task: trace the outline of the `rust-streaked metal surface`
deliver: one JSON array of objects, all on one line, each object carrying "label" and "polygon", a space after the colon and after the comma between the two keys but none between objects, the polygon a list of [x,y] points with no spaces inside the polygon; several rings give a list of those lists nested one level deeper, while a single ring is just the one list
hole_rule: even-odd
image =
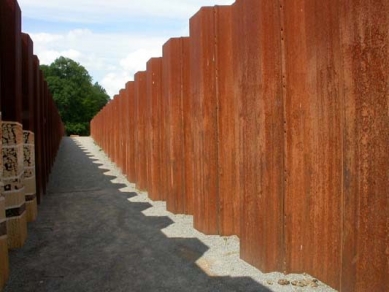
[{"label": "rust-streaked metal surface", "polygon": [[160,122],[160,137],[161,141],[160,148],[160,163],[161,173],[159,191],[159,195],[161,199],[166,201],[168,196],[168,170],[167,172],[168,166],[169,157],[168,124],[168,113],[169,115],[168,99],[165,93],[164,95],[164,82],[163,67],[166,67],[167,57],[162,56],[161,89],[162,91],[161,96],[160,107],[161,105],[160,114],[161,119]]},{"label": "rust-streaked metal surface", "polygon": [[33,53],[33,43],[29,35],[22,33],[22,111],[23,109],[22,118],[22,122],[24,130],[34,131],[35,127],[34,126],[35,117],[34,115],[35,113],[33,109],[34,104],[34,90]]},{"label": "rust-streaked metal surface", "polygon": [[283,233],[283,186],[284,180],[283,151],[284,138],[283,125],[283,93],[281,83],[281,52],[279,11],[280,7],[278,3],[273,1],[265,1],[248,0],[235,2],[233,9],[234,81],[235,93],[238,100],[239,126],[239,146],[241,207],[242,211],[241,218],[240,245],[241,257],[248,262],[263,271],[282,271],[284,266]]},{"label": "rust-streaked metal surface", "polygon": [[167,115],[167,140],[168,146],[167,177],[168,186],[167,201],[167,209],[173,213],[185,213],[185,192],[184,169],[184,153],[183,149],[184,141],[183,112],[182,79],[182,60],[183,56],[182,51],[182,38],[170,38],[163,46],[162,79],[163,77],[162,93],[168,108]]},{"label": "rust-streaked metal surface", "polygon": [[119,166],[122,172],[125,173],[126,150],[125,145],[125,133],[126,135],[125,127],[126,129],[125,120],[125,101],[124,94],[125,96],[125,91],[126,90],[122,89],[119,92],[119,117],[118,115],[119,120],[118,124],[120,128],[119,133],[119,146],[120,150],[119,161]]},{"label": "rust-streaked metal surface", "polygon": [[2,25],[0,27],[0,48],[2,56],[2,62],[0,65],[3,73],[1,76],[1,85],[2,97],[1,101],[2,107],[2,121],[13,121],[22,123],[22,61],[21,28],[21,10],[16,0],[2,0],[0,3],[0,12]]},{"label": "rust-streaked metal surface", "polygon": [[[133,175],[145,181],[151,196],[167,200],[168,209],[177,213],[193,213],[195,227],[204,233],[240,235],[242,258],[263,271],[307,272],[341,291],[386,291],[389,286],[389,194],[389,159],[387,149],[389,145],[389,2],[382,0],[372,2],[352,0],[346,2],[302,0],[287,2],[283,0],[276,1],[238,0],[231,6],[204,7],[190,19],[190,38],[174,38],[165,43],[162,61],[162,92],[158,106],[149,87],[143,100],[134,92],[129,100],[129,118],[127,144],[127,169],[134,165]],[[118,127],[117,112],[112,102],[93,120],[93,131],[109,133]],[[159,155],[160,180],[153,186],[153,155]],[[115,154],[114,138],[106,142],[109,155]],[[142,175],[141,163],[150,170]],[[154,116],[160,117],[158,125],[154,125]],[[132,92],[126,87],[129,98]],[[148,67],[148,74],[154,70]]]},{"label": "rust-streaked metal surface", "polygon": [[127,178],[128,176],[129,181],[134,183],[136,181],[135,158],[136,157],[135,152],[135,141],[136,143],[135,134],[135,116],[136,118],[135,109],[136,111],[135,102],[135,83],[132,81],[126,83],[126,89],[127,97],[129,101],[129,109],[128,113],[129,121],[129,128],[127,148],[127,152],[129,153],[127,157],[127,165],[128,173]]},{"label": "rust-streaked metal surface", "polygon": [[341,284],[341,291],[389,291],[389,285],[389,134],[389,2],[385,0],[365,1],[348,0],[339,5],[341,10],[340,14],[342,55],[343,81],[341,85],[344,90],[344,99],[345,105],[343,113],[344,123],[343,185],[344,189],[343,214],[344,218],[343,225],[342,279]]},{"label": "rust-streaked metal surface", "polygon": [[0,73],[1,79],[0,84],[2,112],[2,119],[5,121],[18,122],[23,123],[24,128],[35,133],[35,158],[36,164],[37,198],[39,204],[45,191],[50,171],[53,164],[55,155],[64,132],[64,128],[60,117],[48,88],[42,72],[39,68],[39,59],[33,55],[33,44],[30,37],[26,34],[22,34],[21,29],[21,13],[20,8],[16,0],[5,0],[0,2],[0,60],[1,58]]},{"label": "rust-streaked metal surface", "polygon": [[339,267],[341,259],[342,169],[342,114],[343,100],[339,86],[341,76],[340,72],[341,66],[338,19],[339,11],[336,1],[327,1],[300,0],[291,2],[285,1],[282,10],[284,17],[283,34],[285,50],[285,77],[286,98],[285,102],[286,140],[285,167],[286,171],[285,194],[285,236],[287,272],[306,272],[320,279],[334,287],[339,287],[340,281]]},{"label": "rust-streaked metal surface", "polygon": [[196,229],[206,234],[219,234],[219,181],[218,172],[217,117],[217,108],[218,104],[216,92],[215,76],[216,72],[216,61],[214,53],[215,38],[214,21],[214,11],[213,7],[202,7],[190,20],[191,54],[191,98],[193,99],[195,120],[196,128],[194,138],[195,153],[194,168],[196,172],[197,180],[196,184],[197,188],[195,195],[194,208],[194,225]]},{"label": "rust-streaked metal surface", "polygon": [[147,91],[146,80],[146,71],[142,71],[135,74],[135,89],[136,111],[136,143],[135,154],[136,170],[137,176],[136,185],[139,190],[145,190],[147,182],[147,174],[146,145],[145,139],[146,137],[146,132],[145,118],[147,109],[146,106],[146,95]]},{"label": "rust-streaked metal surface", "polygon": [[238,118],[236,111],[238,104],[233,92],[233,64],[232,59],[233,55],[232,48],[232,6],[216,6],[214,9],[215,46],[216,66],[215,83],[216,81],[216,93],[218,100],[218,111],[217,115],[218,137],[219,185],[219,233],[222,235],[239,235],[240,231],[240,201],[238,151],[239,147],[237,134],[239,129],[238,124]]},{"label": "rust-streaked metal surface", "polygon": [[147,64],[147,95],[148,103],[147,107],[149,116],[148,123],[149,139],[150,143],[147,151],[150,159],[149,168],[149,176],[150,176],[148,188],[148,192],[151,199],[156,200],[160,200],[161,162],[161,145],[160,147],[161,141],[160,137],[161,129],[161,114],[160,110],[161,106],[162,84],[162,58],[151,58]]},{"label": "rust-streaked metal surface", "polygon": [[184,144],[182,144],[184,156],[184,180],[185,184],[184,213],[187,214],[193,215],[194,211],[194,189],[197,187],[193,178],[194,172],[193,163],[194,165],[193,140],[193,112],[190,91],[190,59],[191,61],[190,51],[191,39],[187,37],[181,39],[182,45],[181,68],[181,83],[182,107]]}]

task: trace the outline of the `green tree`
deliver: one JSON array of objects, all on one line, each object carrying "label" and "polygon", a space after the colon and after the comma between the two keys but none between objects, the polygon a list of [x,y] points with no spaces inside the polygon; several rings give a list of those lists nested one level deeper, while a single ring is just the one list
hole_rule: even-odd
[{"label": "green tree", "polygon": [[88,135],[90,130],[89,125],[90,121],[109,100],[109,97],[103,87],[97,83],[92,84],[92,79],[87,70],[78,63],[68,58],[60,57],[54,61],[51,65],[40,65],[43,72],[62,119],[65,125],[67,134]]}]

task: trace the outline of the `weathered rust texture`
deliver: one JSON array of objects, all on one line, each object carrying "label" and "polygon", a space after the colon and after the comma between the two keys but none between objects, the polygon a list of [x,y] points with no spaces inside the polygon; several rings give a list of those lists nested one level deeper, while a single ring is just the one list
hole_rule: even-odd
[{"label": "weathered rust texture", "polygon": [[200,170],[200,188],[196,196],[194,217],[195,227],[203,232],[211,234],[235,234],[239,232],[240,221],[239,216],[240,203],[237,191],[237,166],[235,126],[235,120],[234,113],[236,109],[236,101],[232,93],[232,54],[231,31],[231,6],[203,7],[190,21],[190,34],[192,41],[191,69],[193,73],[192,80],[192,98],[199,107],[193,111],[197,114],[200,127],[195,136],[198,159],[197,166]]},{"label": "weathered rust texture", "polygon": [[128,179],[128,170],[129,150],[128,152],[129,146],[128,148],[129,140],[129,100],[127,90],[127,85],[126,85],[122,92],[123,106],[123,120],[122,124],[123,138],[123,153],[124,157],[123,164],[123,173]]},{"label": "weathered rust texture", "polygon": [[145,191],[146,189],[150,198],[153,195],[150,193],[152,181],[151,177],[152,173],[152,151],[153,143],[152,114],[152,97],[149,90],[149,78],[150,72],[148,72],[148,68],[151,70],[149,65],[150,59],[146,64],[146,77],[145,84],[146,82],[145,105],[144,111],[145,121],[145,148],[146,170],[146,174]]},{"label": "weathered rust texture", "polygon": [[341,25],[342,65],[344,79],[343,83],[345,108],[343,114],[344,123],[343,186],[344,190],[343,211],[344,220],[343,225],[342,279],[341,286],[341,291],[388,291],[389,283],[389,154],[389,8],[389,2],[385,0],[371,1],[364,1],[348,0],[339,5],[341,9],[339,20]]},{"label": "weathered rust texture", "polygon": [[184,143],[183,111],[182,80],[183,38],[172,38],[163,45],[162,77],[163,81],[162,90],[164,99],[167,104],[167,136],[168,150],[167,173],[168,192],[167,195],[167,210],[173,213],[185,213],[185,192],[184,169],[184,151],[183,147]]},{"label": "weathered rust texture", "polygon": [[184,140],[182,146],[183,146],[184,180],[185,195],[184,202],[185,204],[184,209],[184,213],[193,215],[194,211],[194,189],[197,187],[193,178],[194,174],[193,165],[194,167],[193,130],[193,114],[190,90],[190,58],[191,60],[190,52],[191,38],[186,37],[181,39],[182,50],[181,61],[181,84],[182,106],[182,115],[184,136],[183,137]]},{"label": "weathered rust texture", "polygon": [[42,184],[41,180],[42,174],[42,168],[41,164],[42,156],[42,145],[41,138],[42,134],[41,121],[41,116],[40,114],[41,110],[40,106],[41,102],[40,95],[41,80],[40,78],[39,59],[35,54],[33,57],[33,82],[34,86],[33,99],[34,121],[35,146],[35,155],[36,163],[35,167],[36,171],[36,191],[37,201],[39,205],[44,193]]},{"label": "weathered rust texture", "polygon": [[306,272],[321,279],[335,287],[339,287],[340,279],[339,269],[341,257],[340,244],[341,240],[342,164],[342,131],[341,127],[343,99],[339,87],[339,76],[341,72],[339,32],[339,10],[336,1],[326,1],[301,0],[290,2],[285,0],[283,8],[284,21],[282,39],[285,49],[285,60],[284,83],[286,92],[285,109],[286,148],[285,157],[286,180],[285,185],[285,235],[287,272]]},{"label": "weathered rust texture", "polygon": [[4,0],[0,2],[0,12],[2,25],[0,27],[0,54],[2,55],[1,70],[3,73],[1,76],[1,84],[2,98],[1,100],[3,112],[2,119],[4,121],[13,121],[21,123],[22,121],[22,57],[21,34],[21,10],[16,0]]},{"label": "weathered rust texture", "polygon": [[153,200],[160,200],[161,161],[161,141],[160,137],[161,131],[161,113],[160,109],[161,107],[162,85],[162,58],[151,58],[147,64],[147,99],[148,101],[147,110],[149,118],[148,121],[149,141],[150,141],[148,150],[149,160],[149,181],[148,191],[149,197]]},{"label": "weathered rust texture", "polygon": [[239,147],[241,207],[242,208],[240,237],[241,257],[248,262],[263,271],[282,271],[284,266],[283,235],[283,185],[284,181],[283,148],[284,141],[283,124],[283,93],[281,83],[281,48],[280,37],[279,4],[273,1],[264,1],[248,0],[236,2],[233,7],[233,22],[234,78],[235,96],[238,100],[239,130]]},{"label": "weathered rust texture", "polygon": [[126,129],[127,128],[126,121],[126,115],[127,113],[125,112],[126,108],[125,91],[125,89],[121,89],[120,92],[120,120],[118,124],[120,128],[120,145],[121,153],[120,162],[120,166],[122,173],[125,173],[126,169],[126,134],[127,136]]},{"label": "weathered rust texture", "polygon": [[29,35],[22,33],[22,106],[23,110],[22,115],[22,119],[23,129],[30,131],[35,131],[35,127],[34,123],[35,119],[34,114],[34,90],[33,53],[33,43]]},{"label": "weathered rust texture", "polygon": [[162,57],[162,73],[161,89],[162,91],[160,105],[160,115],[161,119],[160,124],[160,137],[161,141],[160,150],[160,165],[161,173],[159,191],[160,198],[165,201],[167,200],[168,192],[168,171],[167,173],[168,165],[169,155],[168,131],[168,117],[169,111],[168,104],[168,100],[167,96],[163,92],[165,86],[166,88],[165,81],[166,83],[163,73],[163,67],[167,65],[163,64],[167,62],[167,56]]},{"label": "weathered rust texture", "polygon": [[191,97],[193,101],[193,107],[195,123],[194,141],[194,154],[195,156],[194,163],[196,187],[194,206],[194,227],[198,230],[206,234],[219,234],[219,209],[218,186],[219,182],[218,171],[217,130],[217,108],[218,104],[215,89],[215,81],[216,67],[214,53],[214,12],[212,7],[204,7],[190,19],[191,55]]},{"label": "weathered rust texture", "polygon": [[147,165],[145,144],[145,133],[146,127],[145,123],[146,107],[146,95],[147,91],[146,82],[146,71],[142,71],[135,74],[135,88],[136,110],[137,111],[136,116],[136,147],[135,151],[136,167],[137,178],[136,185],[139,190],[145,190],[146,186],[147,178],[147,171],[146,173]]},{"label": "weathered rust texture", "polygon": [[222,235],[239,235],[240,229],[240,198],[238,166],[238,143],[237,134],[239,130],[237,120],[236,111],[238,103],[233,93],[232,40],[232,6],[215,6],[214,11],[215,45],[216,69],[215,79],[216,85],[216,93],[218,100],[218,146],[219,176],[219,209],[220,215],[219,233]]},{"label": "weathered rust texture", "polygon": [[135,83],[131,81],[126,83],[126,89],[127,97],[129,101],[129,109],[128,113],[129,119],[129,126],[128,139],[127,150],[129,154],[127,158],[127,162],[128,176],[129,181],[134,183],[136,180],[135,159],[136,161],[135,145],[136,141],[135,136],[135,119],[136,115],[135,98]]}]

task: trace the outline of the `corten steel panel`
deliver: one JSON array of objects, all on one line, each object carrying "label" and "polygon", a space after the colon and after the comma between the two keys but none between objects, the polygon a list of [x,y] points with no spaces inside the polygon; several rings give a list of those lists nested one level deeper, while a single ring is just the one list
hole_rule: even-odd
[{"label": "corten steel panel", "polygon": [[194,205],[193,217],[194,221],[194,227],[198,229],[202,228],[203,207],[202,194],[202,161],[201,157],[202,153],[202,125],[200,95],[202,94],[202,73],[199,67],[202,59],[200,47],[201,41],[201,19],[200,15],[194,15],[190,20],[190,98],[190,103],[192,114],[191,120],[192,120],[193,156],[193,182],[196,187],[193,189]]},{"label": "corten steel panel", "polygon": [[[146,174],[145,189],[146,189],[150,195],[150,193],[151,177],[150,179],[151,173],[151,148],[153,143],[152,138],[152,129],[151,125],[152,111],[152,99],[150,94],[149,96],[148,82],[148,78],[149,72],[146,71],[146,81],[145,108],[144,114],[145,132],[145,146]],[[147,62],[146,64],[146,69],[147,67]]]},{"label": "corten steel panel", "polygon": [[135,88],[136,112],[136,147],[135,151],[136,171],[136,185],[139,190],[145,190],[146,186],[147,178],[147,173],[146,171],[147,167],[145,143],[145,115],[147,110],[146,105],[146,95],[147,91],[146,82],[146,72],[142,71],[135,74]]},{"label": "corten steel panel", "polygon": [[298,0],[292,2],[286,1],[283,8],[284,22],[283,26],[285,50],[286,99],[285,104],[286,130],[286,149],[285,158],[287,177],[285,185],[285,212],[286,228],[285,233],[287,272],[307,272],[334,287],[339,288],[340,281],[342,209],[342,117],[343,97],[339,88],[341,72],[339,20],[339,6],[337,1]]},{"label": "corten steel panel", "polygon": [[168,145],[169,145],[167,137],[168,137],[168,98],[163,93],[163,91],[166,86],[166,79],[163,75],[163,67],[166,62],[167,57],[162,57],[162,70],[161,85],[162,91],[160,105],[160,115],[161,119],[160,128],[160,142],[161,140],[160,149],[160,163],[161,173],[159,191],[159,195],[162,200],[167,200],[168,188],[168,176],[167,172],[168,166],[168,158],[169,154],[168,149],[169,149]]},{"label": "corten steel panel", "polygon": [[113,98],[113,105],[110,118],[111,119],[112,127],[113,146],[111,156],[112,154],[112,159],[115,164],[117,164],[118,160],[118,127],[117,123],[118,109],[118,95],[115,95]]},{"label": "corten steel panel", "polygon": [[135,145],[136,141],[135,122],[136,113],[135,98],[135,83],[131,81],[126,84],[126,92],[128,96],[129,104],[129,113],[128,111],[129,119],[129,131],[128,133],[129,139],[127,147],[127,150],[129,153],[127,160],[128,178],[130,182],[134,183],[136,180],[135,159],[136,156],[135,151],[136,147]]},{"label": "corten steel panel", "polygon": [[[43,128],[42,140],[43,142],[43,149],[46,150],[48,145],[48,141],[47,120],[47,109],[48,89],[47,82],[42,78],[43,82],[42,91],[42,112],[41,110],[43,123],[42,122]],[[44,193],[46,193],[47,181],[49,175],[48,170],[48,155],[47,151],[43,151],[43,162],[42,160],[43,176],[42,178]]]},{"label": "corten steel panel", "polygon": [[129,102],[127,90],[126,86],[123,90],[123,97],[122,95],[123,103],[123,130],[122,128],[123,134],[123,143],[124,147],[123,152],[124,157],[123,164],[123,172],[128,179],[128,167],[127,169],[128,164],[128,160],[129,154],[128,150],[129,136]]},{"label": "corten steel panel", "polygon": [[167,210],[173,213],[185,213],[185,192],[184,169],[184,160],[183,145],[184,139],[182,107],[182,74],[181,70],[182,62],[182,38],[172,38],[163,45],[163,63],[162,67],[163,85],[163,97],[167,104],[167,139],[168,145],[167,178],[168,186],[167,201]]},{"label": "corten steel panel", "polygon": [[21,82],[22,76],[21,30],[21,10],[16,0],[2,0],[0,3],[0,12],[2,25],[0,27],[0,53],[2,57],[1,70],[2,71],[1,78],[1,84],[6,85],[1,87],[2,93],[2,97],[1,101],[3,110],[2,119],[4,121],[9,121],[22,122],[22,86]]},{"label": "corten steel panel", "polygon": [[197,186],[194,184],[193,171],[194,173],[193,164],[194,157],[193,140],[193,128],[192,124],[193,122],[192,118],[193,118],[192,104],[190,96],[190,46],[191,42],[189,37],[181,38],[182,44],[181,74],[182,81],[181,82],[182,105],[183,119],[184,142],[182,146],[184,155],[184,171],[185,193],[185,203],[184,214],[194,214],[194,190]]},{"label": "corten steel panel", "polygon": [[195,163],[194,167],[198,181],[195,185],[198,185],[195,195],[194,208],[194,227],[198,230],[206,234],[219,234],[219,195],[218,191],[219,181],[218,171],[217,118],[217,110],[218,104],[216,92],[216,62],[214,48],[215,43],[214,12],[214,8],[210,7],[204,7],[190,19],[191,57],[191,98],[193,99],[196,124],[195,135]]},{"label": "corten steel panel", "polygon": [[234,96],[233,92],[232,27],[231,16],[232,6],[216,6],[214,9],[215,36],[216,76],[216,93],[218,100],[218,150],[219,172],[219,201],[220,215],[219,233],[222,235],[231,235],[235,234],[239,235],[240,225],[240,196],[238,166],[238,141],[237,137],[238,127],[236,111],[237,107],[237,101]]},{"label": "corten steel panel", "polygon": [[39,66],[39,61],[38,57],[34,55],[33,60],[33,78],[34,90],[33,97],[34,115],[35,121],[34,119],[35,147],[35,159],[36,181],[36,192],[38,205],[41,202],[43,194],[43,189],[41,180],[42,176],[42,168],[41,164],[42,158],[42,146],[41,137],[42,133],[41,124],[42,124],[41,117],[41,111],[40,107],[41,99],[40,91],[41,85],[41,76]]},{"label": "corten steel panel", "polygon": [[149,172],[149,177],[148,194],[152,200],[160,200],[160,185],[161,169],[160,160],[161,154],[160,152],[161,148],[160,146],[161,142],[160,138],[161,110],[160,112],[161,107],[162,83],[162,58],[151,58],[147,64],[147,93],[148,107],[149,139],[150,143],[149,144],[148,154],[150,159],[148,166]]},{"label": "corten steel panel", "polygon": [[23,111],[22,115],[23,129],[35,132],[35,128],[34,124],[35,120],[34,113],[34,90],[33,53],[33,43],[29,35],[23,33],[22,36],[22,97],[22,105]]},{"label": "corten steel panel", "polygon": [[236,2],[233,7],[233,12],[234,90],[235,96],[238,100],[239,128],[239,141],[240,187],[242,208],[240,237],[241,257],[254,266],[264,271],[283,271],[284,264],[283,239],[283,185],[284,181],[283,148],[284,137],[283,128],[283,104],[281,80],[281,55],[279,9],[279,2],[269,1],[246,0]]},{"label": "corten steel panel", "polygon": [[119,113],[120,111],[119,125],[118,125],[120,133],[120,168],[123,174],[125,171],[126,152],[125,143],[126,126],[125,119],[125,99],[124,95],[125,95],[124,89],[119,90]]},{"label": "corten steel panel", "polygon": [[341,27],[343,62],[343,82],[345,106],[344,117],[344,148],[343,163],[344,167],[343,178],[344,195],[343,208],[344,221],[343,228],[343,263],[341,291],[388,291],[389,283],[389,154],[389,80],[389,2],[385,0],[371,1],[363,1],[349,0],[342,3],[340,17]]}]

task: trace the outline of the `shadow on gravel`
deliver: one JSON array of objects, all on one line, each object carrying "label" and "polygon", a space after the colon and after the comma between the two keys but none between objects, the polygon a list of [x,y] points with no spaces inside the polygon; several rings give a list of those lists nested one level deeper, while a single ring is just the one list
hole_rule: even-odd
[{"label": "shadow on gravel", "polygon": [[29,224],[29,236],[24,248],[10,252],[11,276],[5,290],[9,292],[38,291],[72,291],[77,292],[116,291],[189,291],[270,291],[250,278],[212,277],[203,272],[194,262],[209,248],[196,238],[167,238],[160,230],[173,223],[168,217],[147,217],[140,212],[152,206],[147,203],[128,202],[128,198],[137,195],[132,192],[124,193],[118,190],[125,185],[110,183],[112,178],[103,174],[106,170],[98,168],[99,164],[84,153],[72,139],[64,137],[50,179],[48,192],[39,208],[39,216],[36,222]]}]

